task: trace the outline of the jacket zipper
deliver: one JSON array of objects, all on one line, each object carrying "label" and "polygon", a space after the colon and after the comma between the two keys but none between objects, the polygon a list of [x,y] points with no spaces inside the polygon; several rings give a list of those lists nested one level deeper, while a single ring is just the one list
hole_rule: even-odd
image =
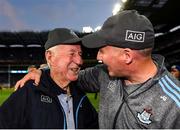
[{"label": "jacket zipper", "polygon": [[76,111],[75,115],[76,113],[75,118],[76,116],[75,121],[75,127],[78,128],[78,114],[80,106],[82,103],[82,102],[86,96],[85,94],[81,99],[76,110]]}]

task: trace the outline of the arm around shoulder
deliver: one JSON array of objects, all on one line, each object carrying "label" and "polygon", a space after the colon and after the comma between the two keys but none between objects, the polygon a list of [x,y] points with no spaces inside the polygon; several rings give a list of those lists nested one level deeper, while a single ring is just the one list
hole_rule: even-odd
[{"label": "arm around shoulder", "polygon": [[95,65],[97,66],[87,68],[83,70],[81,70],[78,78],[78,87],[79,85],[81,89],[86,92],[99,92],[100,88],[100,84],[99,81],[100,83],[99,79],[103,70],[104,70],[104,65]]}]

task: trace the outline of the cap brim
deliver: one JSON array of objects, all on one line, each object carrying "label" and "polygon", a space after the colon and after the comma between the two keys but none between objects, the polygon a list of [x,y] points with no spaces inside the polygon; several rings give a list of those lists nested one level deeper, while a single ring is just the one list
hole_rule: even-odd
[{"label": "cap brim", "polygon": [[101,37],[101,32],[99,32],[101,31],[97,32],[87,35],[82,38],[82,45],[87,48],[98,48],[102,47],[106,45],[105,42],[104,38]]},{"label": "cap brim", "polygon": [[67,40],[62,43],[68,44],[66,43],[73,44],[78,44],[76,43],[81,44],[82,39],[80,38],[72,38],[74,39]]}]

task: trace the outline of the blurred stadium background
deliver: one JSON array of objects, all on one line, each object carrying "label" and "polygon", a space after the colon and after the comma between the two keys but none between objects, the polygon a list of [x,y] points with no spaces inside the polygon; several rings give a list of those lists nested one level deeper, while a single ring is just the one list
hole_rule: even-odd
[{"label": "blurred stadium background", "polygon": [[[10,32],[0,31],[0,90],[0,99],[4,100],[12,91],[12,88],[3,93],[1,88],[10,88],[15,85],[16,81],[23,77],[27,72],[27,68],[31,65],[35,65],[38,67],[45,62],[44,57],[44,44],[47,39],[48,31],[42,32],[34,32],[30,31],[22,32]],[[121,10],[134,9],[138,10],[142,14],[143,14],[149,18],[153,24],[156,35],[154,53],[158,53],[163,55],[166,59],[165,63],[168,69],[173,64],[180,64],[180,27],[179,10],[180,0],[127,0],[122,6]],[[84,67],[82,68],[92,66],[98,63],[95,61],[97,51],[96,49],[90,50],[83,48],[84,53],[83,55],[84,61]],[[82,37],[88,34],[84,32],[85,31],[80,32],[75,31],[79,37]]]}]

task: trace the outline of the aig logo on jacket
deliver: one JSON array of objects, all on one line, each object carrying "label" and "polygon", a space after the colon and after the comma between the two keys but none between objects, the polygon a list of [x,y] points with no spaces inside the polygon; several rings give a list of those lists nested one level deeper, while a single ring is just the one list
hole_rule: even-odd
[{"label": "aig logo on jacket", "polygon": [[145,34],[145,32],[134,31],[130,30],[126,30],[126,35],[125,40],[127,41],[140,42],[144,42]]},{"label": "aig logo on jacket", "polygon": [[50,96],[41,95],[41,102],[50,103],[52,103],[52,98],[48,97]]}]

